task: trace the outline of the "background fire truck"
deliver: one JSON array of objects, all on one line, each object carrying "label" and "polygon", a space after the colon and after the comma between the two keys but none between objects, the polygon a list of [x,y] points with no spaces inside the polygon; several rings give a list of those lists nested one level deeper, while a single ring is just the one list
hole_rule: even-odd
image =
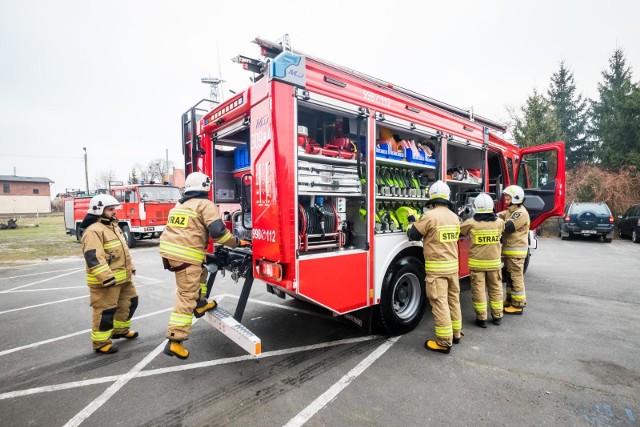
[{"label": "background fire truck", "polygon": [[[136,247],[137,240],[147,238],[158,238],[164,230],[170,210],[181,196],[179,188],[173,186],[157,184],[113,186],[105,192],[115,197],[122,204],[122,209],[117,211],[120,226],[130,248]],[[67,234],[74,235],[80,240],[83,230],[79,227],[88,210],[91,197],[76,197],[64,200],[64,218]]]},{"label": "background fire truck", "polygon": [[[286,35],[279,43],[255,39],[261,50],[261,60],[239,56],[234,60],[253,73],[253,85],[207,112],[200,108],[205,99],[183,114],[183,149],[186,173],[199,170],[213,177],[212,200],[218,204],[235,204],[236,210],[227,218],[236,235],[253,241],[251,249],[210,248],[210,262],[233,272],[235,278],[247,278],[235,317],[240,322],[253,277],[265,282],[269,291],[283,298],[287,295],[319,305],[366,328],[376,324],[389,334],[403,334],[418,326],[426,305],[424,260],[421,242],[411,242],[406,238],[407,218],[414,211],[419,216],[425,209],[428,187],[440,178],[452,188],[451,199],[461,220],[473,215],[472,201],[479,192],[486,191],[494,198],[497,211],[503,209],[501,192],[509,184],[519,184],[525,190],[532,231],[548,218],[564,213],[565,159],[563,142],[521,149],[498,136],[507,128],[496,122],[361,73],[290,49]],[[460,238],[460,277],[468,276],[468,238]],[[538,247],[534,233],[530,233],[530,249]]]}]

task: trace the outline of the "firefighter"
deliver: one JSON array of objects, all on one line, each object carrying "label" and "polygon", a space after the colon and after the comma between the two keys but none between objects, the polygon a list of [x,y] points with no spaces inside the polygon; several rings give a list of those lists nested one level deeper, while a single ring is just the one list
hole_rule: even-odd
[{"label": "firefighter", "polygon": [[501,246],[500,242],[505,223],[493,211],[494,204],[492,198],[487,193],[481,193],[475,198],[474,203],[475,212],[472,218],[467,219],[461,226],[460,234],[470,236],[470,250],[468,263],[471,273],[471,285],[473,306],[476,314],[476,325],[482,328],[487,328],[487,303],[486,292],[488,291],[493,324],[500,325],[502,320],[503,312],[503,298],[501,262]]},{"label": "firefighter", "polygon": [[458,216],[451,211],[450,192],[448,185],[441,181],[437,181],[428,189],[429,199],[427,203],[430,210],[408,228],[407,234],[410,241],[423,241],[426,276],[426,290],[432,309],[435,325],[435,340],[427,340],[424,347],[435,352],[450,353],[452,343],[459,343],[462,335],[462,321],[459,297],[460,289],[458,275],[458,248],[457,244],[460,230],[460,222]]},{"label": "firefighter", "polygon": [[86,275],[90,293],[90,305],[93,311],[91,337],[94,351],[101,354],[109,354],[117,352],[117,347],[112,344],[112,340],[121,338],[132,339],[137,338],[139,333],[130,329],[131,319],[138,305],[138,296],[133,281],[136,270],[132,262],[126,241],[118,223],[116,212],[122,205],[111,195],[101,194],[91,198],[88,212],[80,226],[84,231],[81,240],[86,266]]},{"label": "firefighter", "polygon": [[169,324],[166,336],[169,340],[164,350],[165,354],[187,360],[189,352],[181,343],[189,337],[193,315],[197,318],[204,316],[206,312],[214,309],[217,305],[216,300],[206,301],[206,270],[203,266],[205,251],[210,237],[215,242],[232,248],[250,245],[247,241],[237,239],[227,229],[215,204],[208,199],[212,181],[207,175],[195,171],[186,178],[184,195],[170,212],[165,230],[160,239],[160,251],[165,269],[175,273],[177,290],[174,308],[170,315]]},{"label": "firefighter", "polygon": [[506,300],[504,304],[504,313],[522,315],[526,302],[525,286],[523,277],[525,259],[528,253],[528,236],[530,224],[530,219],[527,209],[523,206],[524,198],[524,192],[522,188],[516,185],[509,185],[503,192],[506,209],[497,215],[505,221],[502,252],[504,259],[504,268],[506,272],[507,285],[506,290]]}]

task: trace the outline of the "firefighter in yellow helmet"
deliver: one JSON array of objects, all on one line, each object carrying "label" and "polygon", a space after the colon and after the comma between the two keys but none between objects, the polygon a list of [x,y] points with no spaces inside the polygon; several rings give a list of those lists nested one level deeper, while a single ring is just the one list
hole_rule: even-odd
[{"label": "firefighter in yellow helmet", "polygon": [[429,189],[429,211],[408,228],[407,234],[410,241],[422,241],[425,261],[426,279],[426,290],[432,309],[435,325],[435,340],[427,340],[424,347],[435,352],[450,353],[452,343],[459,343],[462,335],[462,319],[459,298],[460,291],[458,273],[458,240],[460,229],[460,221],[457,215],[451,211],[450,192],[448,185],[441,181],[437,181]]},{"label": "firefighter in yellow helmet", "polygon": [[174,272],[177,288],[175,305],[170,317],[166,336],[169,340],[164,350],[165,354],[183,359],[189,357],[189,352],[181,343],[189,337],[193,316],[200,317],[218,305],[214,300],[206,301],[206,282],[207,272],[203,265],[207,245],[210,237],[216,243],[231,247],[245,246],[250,243],[235,238],[226,227],[215,204],[208,199],[212,181],[207,175],[195,171],[186,178],[184,195],[170,212],[165,230],[160,239],[160,251],[165,269]]},{"label": "firefighter in yellow helmet", "polygon": [[496,216],[493,210],[494,206],[493,200],[487,193],[481,193],[475,198],[474,203],[475,212],[472,218],[467,219],[460,227],[461,235],[470,236],[470,248],[468,264],[471,272],[471,287],[473,304],[476,315],[476,324],[482,328],[487,328],[487,300],[486,293],[488,289],[493,324],[500,325],[503,314],[503,298],[501,262],[501,238],[504,227],[504,221]]},{"label": "firefighter in yellow helmet", "polygon": [[526,302],[524,278],[524,263],[528,253],[528,236],[530,225],[530,218],[527,210],[523,205],[525,195],[523,189],[516,185],[509,185],[503,192],[506,209],[497,215],[505,221],[502,252],[507,279],[506,298],[504,312],[508,314],[515,314],[522,315]]},{"label": "firefighter in yellow helmet", "polygon": [[91,338],[94,350],[101,354],[113,354],[118,350],[111,340],[120,338],[133,339],[138,337],[138,333],[130,329],[131,319],[138,305],[138,296],[133,281],[136,270],[131,258],[124,236],[118,224],[116,209],[120,209],[120,203],[110,195],[103,194],[92,197],[88,211],[80,226],[84,230],[81,240],[86,267],[86,275],[90,293],[90,305],[93,309]]}]

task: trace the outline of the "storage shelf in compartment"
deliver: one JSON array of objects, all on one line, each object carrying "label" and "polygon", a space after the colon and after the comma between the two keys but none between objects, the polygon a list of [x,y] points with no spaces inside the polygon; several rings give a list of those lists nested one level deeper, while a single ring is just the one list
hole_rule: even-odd
[{"label": "storage shelf in compartment", "polygon": [[332,197],[357,197],[364,198],[365,195],[361,193],[351,193],[329,192],[325,192],[321,191],[315,192],[311,192],[299,191],[298,194],[300,196],[309,196]]},{"label": "storage shelf in compartment", "polygon": [[376,200],[388,200],[397,201],[395,200],[402,201],[426,201],[430,200],[429,198],[419,197],[413,197],[391,196],[376,196]]},{"label": "storage shelf in compartment", "polygon": [[[298,159],[320,163],[340,165],[357,165],[357,159],[346,159],[330,157],[319,155],[311,155],[304,153],[298,153]],[[360,164],[365,164],[362,160]]]},{"label": "storage shelf in compartment", "polygon": [[447,180],[447,184],[450,185],[455,185],[467,187],[478,187],[482,186],[482,183],[473,183],[461,181],[451,180]]},{"label": "storage shelf in compartment", "polygon": [[406,235],[406,231],[401,230],[397,230],[395,231],[375,232],[375,236],[385,236],[402,235]]},{"label": "storage shelf in compartment", "polygon": [[232,170],[231,172],[234,173],[245,172],[249,172],[251,169],[251,167],[249,166],[245,167]]},{"label": "storage shelf in compartment", "polygon": [[432,165],[428,165],[416,163],[395,160],[376,157],[376,163],[379,165],[397,166],[401,166],[415,169],[434,170],[436,166]]},{"label": "storage shelf in compartment", "polygon": [[343,256],[351,255],[359,253],[363,253],[367,252],[363,249],[343,247],[345,248],[339,248],[333,249],[329,251],[324,252],[320,251],[313,251],[301,252],[299,256],[299,260],[312,259],[332,257]]}]

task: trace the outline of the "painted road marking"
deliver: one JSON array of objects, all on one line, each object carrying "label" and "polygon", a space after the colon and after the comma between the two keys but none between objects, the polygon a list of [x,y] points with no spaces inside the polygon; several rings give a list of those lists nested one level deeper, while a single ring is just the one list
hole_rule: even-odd
[{"label": "painted road marking", "polygon": [[[86,329],[80,331],[65,335],[22,346],[3,351],[0,351],[0,357],[8,354],[23,350],[58,341],[64,339],[87,333],[91,332],[91,329]],[[168,312],[172,310],[172,307],[160,310],[150,313],[138,316],[132,318],[132,322],[133,321],[159,314]]]},{"label": "painted road marking", "polygon": [[[114,395],[132,379],[158,355],[163,349],[167,341],[166,338],[140,362],[134,366],[131,370],[122,376],[113,384],[107,388],[104,392],[66,423],[64,427],[76,427],[93,414],[97,410],[101,407]],[[212,297],[217,299],[222,300],[224,296]],[[192,325],[196,324],[199,319],[195,319],[192,324]]]},{"label": "painted road marking", "polygon": [[76,273],[80,271],[86,271],[84,270],[86,269],[83,268],[79,269],[75,269],[75,270],[68,273],[63,274],[45,279],[16,287],[4,291],[0,291],[0,294],[5,293],[30,286],[48,281],[62,277],[70,275]]},{"label": "painted road marking", "polygon": [[387,340],[356,366],[325,392],[293,418],[285,424],[285,427],[303,426],[310,418],[329,403],[345,388],[381,356],[396,342],[400,339],[400,335]]},{"label": "painted road marking", "polygon": [[[262,353],[258,356],[246,355],[206,361],[149,370],[138,372],[133,378],[142,378],[184,371],[228,364],[239,362],[273,357],[314,350],[334,347],[342,345],[356,344],[362,342],[369,341],[382,338],[379,336],[368,335],[368,336],[339,340],[304,346],[271,351]],[[44,393],[88,386],[93,385],[119,381],[124,375],[110,376],[46,386],[39,387],[2,393],[0,395],[0,400],[4,400],[14,398]]]},{"label": "painted road marking", "polygon": [[49,271],[34,273],[27,274],[15,276],[5,277],[0,277],[0,280],[5,280],[19,278],[32,276],[39,275],[54,273],[61,272],[69,271],[73,270],[77,270],[77,268],[73,268],[71,269],[67,269],[59,270]]}]

